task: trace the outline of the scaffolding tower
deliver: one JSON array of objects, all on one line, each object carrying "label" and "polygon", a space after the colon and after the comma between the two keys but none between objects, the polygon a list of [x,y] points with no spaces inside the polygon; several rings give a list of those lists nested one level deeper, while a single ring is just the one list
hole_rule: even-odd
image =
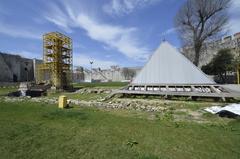
[{"label": "scaffolding tower", "polygon": [[70,87],[71,86],[72,78],[72,39],[58,32],[49,32],[51,33],[44,34],[43,37],[43,63],[38,65],[37,72],[37,82],[40,83],[44,81],[46,81],[46,74],[48,74],[48,79],[51,83],[56,89],[66,89]]}]

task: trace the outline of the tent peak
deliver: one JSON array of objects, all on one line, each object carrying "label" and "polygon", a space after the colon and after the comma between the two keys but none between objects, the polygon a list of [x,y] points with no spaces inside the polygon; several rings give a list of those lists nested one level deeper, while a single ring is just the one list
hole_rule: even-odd
[{"label": "tent peak", "polygon": [[132,83],[135,84],[214,84],[215,82],[208,78],[206,74],[205,74],[190,61],[183,55],[179,52],[177,48],[176,48],[167,41],[162,41],[164,42],[161,42],[157,50],[154,52],[149,60],[133,81]]}]

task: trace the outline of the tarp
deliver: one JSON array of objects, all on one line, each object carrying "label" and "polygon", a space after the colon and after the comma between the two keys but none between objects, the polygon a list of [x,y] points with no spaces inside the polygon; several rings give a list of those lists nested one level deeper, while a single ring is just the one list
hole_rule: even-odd
[{"label": "tarp", "polygon": [[208,78],[206,74],[205,74],[197,67],[183,55],[175,48],[167,42],[162,42],[159,47],[153,54],[149,60],[146,64],[133,81],[132,84],[214,84],[215,82]]},{"label": "tarp", "polygon": [[216,106],[215,106],[204,109],[204,110],[213,114],[218,114],[229,113],[227,114],[231,113],[235,115],[236,116],[240,116],[240,104],[231,104],[224,107]]}]

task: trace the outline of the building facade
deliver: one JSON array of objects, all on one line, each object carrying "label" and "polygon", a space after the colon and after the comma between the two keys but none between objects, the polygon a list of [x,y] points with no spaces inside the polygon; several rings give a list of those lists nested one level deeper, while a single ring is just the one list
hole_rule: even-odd
[{"label": "building facade", "polygon": [[[0,78],[0,82],[16,82],[35,81],[35,80],[38,75],[37,66],[42,63],[43,63],[43,61],[38,59],[30,59],[22,57],[18,55],[11,54],[5,53],[0,52],[0,73],[1,71]],[[118,66],[111,66],[109,69],[93,68],[92,71],[86,68],[80,67],[75,67],[72,74],[73,78],[73,82],[91,82],[91,80],[96,82],[117,81],[131,81],[141,69],[141,67],[127,67],[121,68]],[[50,78],[48,74],[47,73],[44,77],[48,80]]]},{"label": "building facade", "polygon": [[18,82],[29,81],[33,81],[34,79],[34,62],[32,59],[24,58],[18,55],[14,55],[0,52],[0,73],[1,71],[0,78],[0,82]]},{"label": "building facade", "polygon": [[[239,56],[240,52],[240,32],[233,35],[228,36],[218,40],[206,43],[203,47],[201,57],[200,55],[199,67],[201,67],[204,65],[208,64],[217,53],[219,50],[224,49],[230,49],[234,56]],[[195,52],[193,47],[191,46],[187,46],[180,49],[180,52],[186,56],[189,60],[193,62],[194,60],[194,56]]]},{"label": "building facade", "polygon": [[121,68],[118,66],[111,66],[109,69],[93,68],[92,71],[86,68],[80,67],[75,68],[73,72],[74,72],[73,75],[74,82],[92,82],[90,81],[97,82],[104,82],[111,81],[115,82],[120,81],[130,81],[140,72],[141,68],[142,67],[125,67]]}]

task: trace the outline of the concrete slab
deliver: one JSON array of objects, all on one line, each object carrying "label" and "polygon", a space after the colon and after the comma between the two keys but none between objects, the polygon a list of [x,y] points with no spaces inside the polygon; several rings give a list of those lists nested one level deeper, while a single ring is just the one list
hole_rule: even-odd
[{"label": "concrete slab", "polygon": [[222,85],[223,88],[230,92],[232,92],[240,95],[240,85],[234,84],[230,84],[226,85]]}]

